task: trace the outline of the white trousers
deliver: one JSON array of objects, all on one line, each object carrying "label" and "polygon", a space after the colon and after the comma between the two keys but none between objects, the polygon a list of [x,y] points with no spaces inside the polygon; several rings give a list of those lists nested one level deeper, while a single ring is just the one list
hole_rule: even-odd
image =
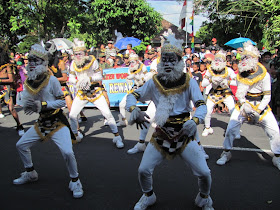
[{"label": "white trousers", "polygon": [[[107,120],[110,128],[113,133],[118,133],[118,129],[116,123],[116,122],[106,101],[105,97],[102,95],[100,98],[93,102],[94,105],[99,109],[101,113]],[[70,125],[73,132],[73,133],[77,134],[78,123],[78,119],[77,119],[80,112],[88,102],[87,100],[82,100],[78,97],[76,96],[74,99],[71,110],[69,114],[70,121]]]},{"label": "white trousers", "polygon": [[143,129],[140,129],[140,133],[139,140],[145,140],[150,126],[151,126],[151,124],[154,120],[156,109],[155,105],[152,101],[148,101],[145,103],[148,103],[148,106],[145,112],[150,118],[149,120],[148,118],[149,123],[145,123],[147,127],[146,129],[143,125]]},{"label": "white trousers", "polygon": [[[203,152],[201,151],[200,147],[196,141],[190,141],[184,150],[180,155],[183,160],[185,164],[189,165],[194,175],[198,177],[198,182],[199,190],[202,194],[207,195],[211,194],[210,193],[212,179],[211,181],[211,173],[204,156]],[[141,188],[144,193],[150,192],[153,188],[152,183],[153,185],[153,180],[152,176],[153,174],[154,168],[158,165],[164,160],[164,156],[157,150],[153,144],[149,143],[143,155],[138,171],[138,176]],[[178,180],[179,185],[183,180]],[[172,177],[169,178],[172,179]],[[180,172],[175,172],[178,173]]]},{"label": "white trousers", "polygon": [[[211,119],[211,115],[213,111],[213,109],[216,104],[212,101],[209,99],[207,99],[206,103],[207,109],[207,113],[205,117],[205,127],[209,128],[211,126],[210,123]],[[235,106],[235,104],[234,100],[232,96],[229,96],[225,98],[223,102],[228,108],[230,113],[231,114]]]},{"label": "white trousers", "polygon": [[[280,141],[279,128],[276,120],[272,112],[270,110],[259,123],[264,130],[268,137],[270,141],[271,151],[275,154],[280,154]],[[240,113],[240,111],[236,109],[235,108],[230,118],[229,124],[228,124],[225,136],[224,142],[223,144],[225,149],[232,149],[233,145],[233,142],[235,138],[240,131],[240,128],[245,119]]]},{"label": "white trousers", "polygon": [[[70,133],[68,127],[64,126],[52,135],[51,140],[57,145],[61,152],[64,159],[71,178],[75,178],[78,177],[77,163],[75,157],[72,146],[72,143]],[[25,168],[29,168],[33,166],[31,152],[30,148],[36,143],[40,141],[40,137],[35,130],[34,126],[33,126],[20,138],[21,139],[17,142],[16,147],[23,162]]]}]

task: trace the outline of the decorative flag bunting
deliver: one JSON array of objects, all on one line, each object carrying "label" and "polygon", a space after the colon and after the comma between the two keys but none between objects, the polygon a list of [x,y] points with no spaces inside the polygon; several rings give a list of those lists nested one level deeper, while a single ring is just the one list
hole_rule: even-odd
[{"label": "decorative flag bunting", "polygon": [[181,27],[182,30],[184,28],[186,24],[185,25],[186,19],[186,12],[187,4],[187,0],[185,0],[181,11],[179,20],[179,24]]},{"label": "decorative flag bunting", "polygon": [[189,35],[192,37],[191,44],[192,52],[193,54],[195,50],[194,43],[194,9],[192,12],[192,16],[190,18],[191,20],[190,25],[192,25],[192,33]]}]

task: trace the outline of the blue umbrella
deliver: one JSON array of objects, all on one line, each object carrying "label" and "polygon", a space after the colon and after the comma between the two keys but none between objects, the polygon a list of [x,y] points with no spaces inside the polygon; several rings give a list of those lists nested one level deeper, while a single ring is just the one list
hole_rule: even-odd
[{"label": "blue umbrella", "polygon": [[126,49],[127,49],[127,45],[130,44],[132,44],[132,48],[133,47],[140,45],[140,44],[142,41],[136,38],[132,37],[126,37],[121,39],[115,44],[115,48],[116,46],[119,50]]},{"label": "blue umbrella", "polygon": [[243,43],[249,41],[254,45],[256,45],[256,43],[251,40],[252,39],[241,37],[237,38],[231,40],[224,44],[226,45],[236,49],[240,47],[243,47]]}]

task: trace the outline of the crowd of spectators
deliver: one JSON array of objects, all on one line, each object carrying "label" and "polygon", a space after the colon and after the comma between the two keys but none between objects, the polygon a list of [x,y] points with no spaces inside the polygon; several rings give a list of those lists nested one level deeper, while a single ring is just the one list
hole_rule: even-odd
[{"label": "crowd of spectators", "polygon": [[[212,45],[207,46],[203,44],[197,49],[194,50],[187,46],[183,49],[183,58],[185,62],[185,72],[189,73],[197,82],[205,99],[206,99],[211,87],[202,88],[201,84],[202,80],[216,53],[222,50],[226,51],[227,67],[232,68],[237,75],[238,69],[238,63],[241,57],[242,48],[234,49],[224,49],[219,46],[216,38],[212,38]],[[115,47],[114,48],[114,41],[110,40],[105,44],[100,44],[95,48],[88,49],[88,55],[94,55],[99,62],[99,66],[103,69],[125,67],[129,67],[129,56],[135,53],[131,44],[127,44],[127,49],[119,50]],[[280,92],[280,77],[275,66],[280,64],[274,61],[279,57],[279,53],[276,48],[275,55],[265,50],[261,51],[260,63],[264,65],[271,76],[272,94],[272,99],[270,105],[278,121],[280,120],[280,94],[275,93]],[[16,66],[16,79],[18,90],[17,101],[20,101],[21,94],[20,93],[23,89],[23,83],[25,79],[26,72],[25,67],[28,63],[27,54],[24,54],[11,52],[10,57],[10,62]],[[160,57],[160,47],[153,47],[149,45],[145,51],[137,52],[140,59],[146,66],[150,66],[154,60]],[[214,112],[220,113],[228,111],[227,107],[222,103],[214,109]],[[71,60],[71,55],[67,53],[67,56],[61,57],[69,67]],[[230,86],[234,95],[236,91],[236,86]]]}]

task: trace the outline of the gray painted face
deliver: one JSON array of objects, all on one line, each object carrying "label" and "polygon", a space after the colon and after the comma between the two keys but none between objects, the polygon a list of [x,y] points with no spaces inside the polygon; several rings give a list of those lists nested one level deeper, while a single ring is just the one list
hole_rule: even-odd
[{"label": "gray painted face", "polygon": [[162,65],[166,73],[168,73],[174,70],[175,66],[177,65],[179,61],[178,62],[178,58],[176,54],[171,52],[166,52],[168,53],[163,53],[161,57],[161,61],[163,65]]}]

